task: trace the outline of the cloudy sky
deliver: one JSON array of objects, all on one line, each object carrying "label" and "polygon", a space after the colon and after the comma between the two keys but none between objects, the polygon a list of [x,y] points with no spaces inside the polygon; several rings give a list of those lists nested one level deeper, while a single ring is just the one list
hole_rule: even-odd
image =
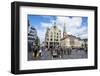
[{"label": "cloudy sky", "polygon": [[88,36],[88,17],[73,16],[51,16],[37,15],[28,15],[28,18],[30,25],[34,27],[35,29],[36,27],[37,32],[41,42],[44,41],[45,36],[46,28],[49,27],[53,26],[54,22],[56,22],[56,24],[61,31],[62,33],[63,31],[64,23],[66,26],[66,32],[69,34],[71,34],[75,36],[79,37],[83,39],[83,38],[87,38]]}]

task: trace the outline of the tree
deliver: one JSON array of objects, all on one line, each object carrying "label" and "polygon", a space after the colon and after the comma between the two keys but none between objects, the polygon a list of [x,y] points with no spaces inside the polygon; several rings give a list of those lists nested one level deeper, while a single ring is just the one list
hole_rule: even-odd
[{"label": "tree", "polygon": [[82,44],[81,47],[84,48],[84,44]]},{"label": "tree", "polygon": [[35,45],[40,47],[40,41],[38,37],[37,37],[35,41]]}]

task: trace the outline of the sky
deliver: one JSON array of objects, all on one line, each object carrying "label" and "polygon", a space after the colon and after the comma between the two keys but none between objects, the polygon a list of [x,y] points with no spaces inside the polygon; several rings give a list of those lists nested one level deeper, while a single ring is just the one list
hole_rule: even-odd
[{"label": "sky", "polygon": [[49,27],[49,28],[54,25],[54,23],[55,21],[57,26],[61,31],[63,34],[63,28],[65,23],[66,29],[67,34],[73,35],[82,38],[80,39],[88,38],[88,17],[74,16],[53,16],[39,15],[28,15],[28,19],[27,22],[29,20],[30,25],[34,27],[37,31],[37,34],[41,42],[43,42],[45,38],[46,29]]}]

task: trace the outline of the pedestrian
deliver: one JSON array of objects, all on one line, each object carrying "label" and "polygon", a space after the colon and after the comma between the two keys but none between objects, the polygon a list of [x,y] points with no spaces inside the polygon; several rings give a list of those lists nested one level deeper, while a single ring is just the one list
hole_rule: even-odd
[{"label": "pedestrian", "polygon": [[70,52],[69,54],[70,48],[67,49],[68,56],[70,54]]},{"label": "pedestrian", "polygon": [[37,53],[37,45],[34,49],[34,56],[36,59]]},{"label": "pedestrian", "polygon": [[39,56],[42,56],[42,51],[43,51],[41,47],[39,51]]}]

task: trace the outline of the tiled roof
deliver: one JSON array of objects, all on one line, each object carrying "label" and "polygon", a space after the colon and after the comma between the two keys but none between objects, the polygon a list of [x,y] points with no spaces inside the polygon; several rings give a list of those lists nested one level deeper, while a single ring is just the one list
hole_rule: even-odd
[{"label": "tiled roof", "polygon": [[67,35],[64,37],[60,39],[63,40],[67,38],[72,38],[82,40],[84,39],[82,39],[79,37],[78,37],[71,35]]}]

